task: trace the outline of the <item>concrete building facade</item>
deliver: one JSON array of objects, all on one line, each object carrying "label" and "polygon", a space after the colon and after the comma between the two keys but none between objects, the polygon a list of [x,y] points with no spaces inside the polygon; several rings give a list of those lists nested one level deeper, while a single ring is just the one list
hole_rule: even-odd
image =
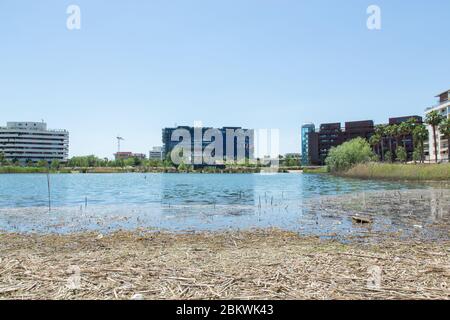
[{"label": "concrete building facade", "polygon": [[44,161],[51,162],[55,160],[62,162],[67,162],[69,149],[69,132],[66,130],[51,130],[47,129],[47,124],[43,122],[8,122],[6,127],[0,127],[0,153],[3,153],[6,160],[13,162],[17,161],[20,163]]},{"label": "concrete building facade", "polygon": [[151,160],[155,160],[160,161],[164,159],[163,152],[163,147],[157,146],[158,147],[153,147],[152,150],[149,151],[149,159]]},{"label": "concrete building facade", "polygon": [[[430,107],[425,110],[425,114],[429,114],[430,112],[435,111],[439,112],[442,116],[446,118],[450,118],[450,89],[444,92],[437,95],[438,101],[435,105]],[[439,162],[448,161],[449,153],[449,141],[439,132],[439,128],[437,126],[436,131],[437,160]],[[432,126],[428,125],[429,135],[429,140],[427,146],[428,152],[427,160],[432,162],[436,162],[436,158],[434,150],[434,142]]]}]

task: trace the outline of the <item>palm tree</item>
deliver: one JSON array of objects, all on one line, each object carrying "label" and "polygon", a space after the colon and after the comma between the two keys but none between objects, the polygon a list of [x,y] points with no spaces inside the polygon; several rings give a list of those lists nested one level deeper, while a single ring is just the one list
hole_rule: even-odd
[{"label": "palm tree", "polygon": [[382,139],[378,134],[374,134],[370,137],[369,142],[369,144],[372,146],[374,153],[378,153],[376,151],[376,145],[377,147],[380,143]]},{"label": "palm tree", "polygon": [[392,156],[393,152],[392,143],[392,139],[394,138],[396,131],[396,126],[394,125],[388,125],[385,127],[385,131],[386,135],[389,139],[389,150]]},{"label": "palm tree", "polygon": [[448,159],[450,163],[450,118],[446,118],[448,119],[444,119],[439,126],[439,130],[440,132],[444,137],[447,141]]},{"label": "palm tree", "polygon": [[405,149],[406,151],[406,136],[410,135],[411,133],[411,129],[410,124],[406,122],[402,122],[402,123],[398,125],[398,133],[400,137],[401,137],[403,142],[403,146]]},{"label": "palm tree", "polygon": [[394,152],[396,156],[396,151],[399,146],[400,146],[400,142],[403,135],[403,129],[401,125],[394,124],[392,125],[391,126],[391,133],[392,135],[395,139],[396,143]]},{"label": "palm tree", "polygon": [[425,122],[432,127],[433,135],[434,147],[435,161],[437,164],[438,160],[437,141],[436,132],[437,126],[441,125],[440,124],[444,119],[444,117],[437,111],[432,111],[426,115],[426,119]]},{"label": "palm tree", "polygon": [[380,137],[381,147],[381,160],[384,161],[384,138],[386,134],[386,125],[377,125],[375,128],[375,134],[379,136]]},{"label": "palm tree", "polygon": [[415,144],[415,148],[417,143],[420,147],[421,162],[425,161],[424,160],[424,141],[428,140],[428,137],[429,133],[425,125],[421,124],[419,124],[414,128],[413,133],[413,137]]},{"label": "palm tree", "polygon": [[412,139],[412,143],[414,147],[415,145],[414,136],[413,134],[414,130],[419,124],[416,118],[410,118],[405,122],[407,126],[409,129],[408,135],[411,135]]}]

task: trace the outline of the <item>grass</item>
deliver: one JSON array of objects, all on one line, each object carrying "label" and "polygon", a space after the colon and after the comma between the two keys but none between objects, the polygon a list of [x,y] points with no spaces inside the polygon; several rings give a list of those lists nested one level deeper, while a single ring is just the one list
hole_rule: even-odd
[{"label": "grass", "polygon": [[321,166],[323,167],[304,167],[303,169],[303,173],[307,173],[320,174],[328,173],[328,168],[325,166]]},{"label": "grass", "polygon": [[446,181],[450,180],[450,164],[399,164],[377,163],[370,163],[366,164],[360,164],[343,173],[338,173],[339,176],[354,178],[371,179],[400,180],[421,181]]},{"label": "grass", "polygon": [[31,167],[11,166],[1,166],[0,169],[0,173],[47,173],[48,169],[44,167]]}]

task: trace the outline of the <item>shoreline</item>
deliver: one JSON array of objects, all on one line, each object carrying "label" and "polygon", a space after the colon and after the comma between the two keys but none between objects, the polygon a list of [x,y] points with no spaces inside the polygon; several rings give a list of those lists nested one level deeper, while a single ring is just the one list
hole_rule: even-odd
[{"label": "shoreline", "polygon": [[[393,236],[383,238],[380,242],[342,242],[273,229],[238,232],[204,232],[185,234],[162,232],[120,232],[104,235],[96,233],[82,233],[63,235],[47,235],[0,233],[0,299],[129,299],[136,294],[140,294],[146,299],[450,299],[448,280],[450,273],[450,241],[433,241],[401,240]],[[372,270],[381,270],[380,285],[370,286]]]},{"label": "shoreline", "polygon": [[363,180],[397,181],[426,182],[450,182],[450,164],[446,163],[440,164],[401,164],[379,163],[369,163],[367,164],[359,164],[344,172],[337,172],[332,174],[336,176],[346,178],[351,178]]},{"label": "shoreline", "polygon": [[[230,168],[220,169],[213,169],[209,168],[184,171],[180,171],[176,168],[144,167],[121,168],[117,167],[97,167],[75,168],[50,169],[50,172],[47,168],[39,167],[0,167],[0,175],[5,174],[48,174],[46,173],[55,174],[106,174],[139,173],[160,173],[189,174],[246,174],[263,173],[263,170],[268,168],[259,167],[257,168],[249,167]],[[278,167],[278,173],[295,173],[301,171],[303,171],[297,167]]]}]

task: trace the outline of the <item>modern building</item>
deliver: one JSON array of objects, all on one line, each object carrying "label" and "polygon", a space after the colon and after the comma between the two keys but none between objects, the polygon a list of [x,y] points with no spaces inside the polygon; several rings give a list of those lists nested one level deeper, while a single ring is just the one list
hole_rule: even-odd
[{"label": "modern building", "polygon": [[344,127],[342,128],[340,123],[331,123],[321,124],[318,132],[308,132],[308,165],[323,165],[330,149],[357,137],[361,137],[368,140],[374,132],[374,124],[372,120],[366,120],[364,121],[360,121],[346,122]]},{"label": "modern building", "polygon": [[[443,116],[450,119],[450,89],[444,92],[437,95],[438,100],[437,104],[426,109],[424,113],[428,114],[433,111],[437,111]],[[436,132],[437,160],[438,162],[443,161],[448,161],[449,149],[449,142],[439,131],[438,127]],[[433,131],[431,126],[428,126],[429,133],[428,150],[429,156],[428,154],[427,160],[435,162],[436,158],[434,150],[434,144]]]},{"label": "modern building", "polygon": [[151,160],[155,160],[159,161],[164,159],[163,152],[163,148],[159,146],[155,147],[154,146],[150,152],[149,150],[149,159]]},{"label": "modern building", "polygon": [[312,161],[309,150],[309,141],[310,133],[316,132],[315,131],[315,125],[311,123],[307,123],[307,124],[302,125],[301,130],[301,155],[302,153],[301,161],[301,165],[305,166],[313,164],[312,163]]},{"label": "modern building", "polygon": [[47,129],[47,124],[43,122],[7,122],[6,127],[0,127],[0,150],[4,155],[5,159],[13,162],[17,161],[21,163],[43,161],[51,162],[55,160],[62,162],[66,162],[68,157],[69,147],[69,132],[65,130],[51,130]]},{"label": "modern building", "polygon": [[[200,166],[206,165],[203,159],[203,153],[206,147],[214,142],[215,138],[209,137],[209,133],[213,132],[219,135],[222,141],[222,150],[223,158],[216,162],[217,165],[220,165],[227,161],[238,161],[243,159],[254,159],[254,129],[244,129],[240,127],[225,127],[221,128],[201,127],[177,126],[179,127],[167,128],[162,129],[162,137],[164,156],[165,157],[171,154],[173,150],[183,142],[185,147],[190,150],[187,162]],[[186,134],[189,141],[184,141],[184,137],[179,136]],[[240,155],[239,151],[243,152]]]},{"label": "modern building", "polygon": [[134,158],[139,158],[137,159],[144,160],[146,157],[146,155],[141,153],[125,152],[118,152],[114,154],[115,160],[126,160]]},{"label": "modern building", "polygon": [[[374,121],[370,120],[358,121],[346,122],[343,128],[340,123],[328,123],[320,125],[319,132],[308,132],[308,165],[324,165],[330,149],[358,137],[364,138],[368,141],[375,131]],[[385,148],[385,153],[390,147],[394,154],[397,147],[397,143],[401,143],[401,146],[405,146],[409,160],[411,160],[414,150],[413,135],[408,135],[398,139],[391,137],[385,137],[383,141]],[[417,123],[422,123],[422,117],[415,115],[409,116],[390,118],[389,125],[400,124],[414,118]],[[381,156],[381,150],[376,148],[376,152]]]}]

